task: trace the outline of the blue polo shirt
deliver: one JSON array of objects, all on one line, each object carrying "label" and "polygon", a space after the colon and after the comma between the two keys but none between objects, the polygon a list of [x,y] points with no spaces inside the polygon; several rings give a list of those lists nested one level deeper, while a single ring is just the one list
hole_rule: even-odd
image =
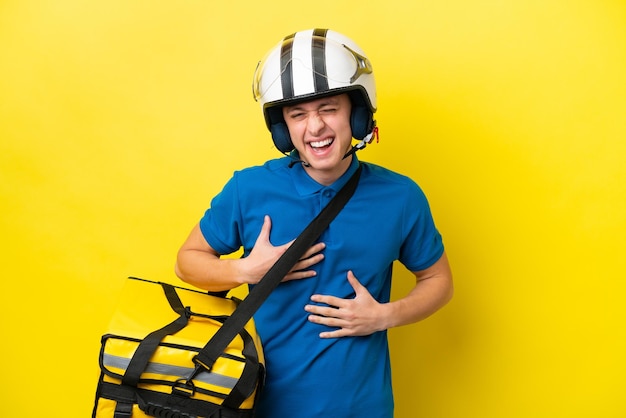
[{"label": "blue polo shirt", "polygon": [[[263,418],[355,417],[393,418],[393,402],[390,365],[386,332],[378,332],[369,336],[321,340],[319,333],[328,329],[324,326],[310,323],[304,309],[313,294],[333,295],[342,298],[354,298],[354,292],[347,280],[347,270],[352,270],[357,278],[380,303],[389,302],[393,261],[398,260],[411,271],[423,270],[436,262],[443,253],[442,239],[434,224],[426,197],[416,183],[407,177],[370,163],[361,163],[363,167],[358,186],[354,195],[320,238],[326,245],[324,260],[313,267],[317,272],[316,277],[280,283],[255,315],[255,322],[263,343],[267,372],[266,384],[258,406],[258,417]],[[347,172],[332,185],[324,186],[311,179],[300,164],[289,167],[292,158],[286,157],[269,161],[262,166],[248,168],[237,172],[214,199],[200,222],[200,228],[207,242],[220,254],[229,254],[243,247],[245,256],[250,252],[261,230],[264,214],[272,218],[270,240],[273,245],[281,245],[295,239],[298,235],[349,179],[360,163],[354,155]]]}]

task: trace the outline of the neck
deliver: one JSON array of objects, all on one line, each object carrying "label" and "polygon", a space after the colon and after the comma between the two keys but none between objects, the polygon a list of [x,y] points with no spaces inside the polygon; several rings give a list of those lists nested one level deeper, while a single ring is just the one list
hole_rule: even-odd
[{"label": "neck", "polygon": [[353,156],[351,155],[342,160],[336,166],[331,169],[327,170],[321,170],[310,166],[304,165],[303,166],[304,169],[310,177],[320,184],[324,186],[328,186],[332,184],[344,174],[349,168],[351,164]]}]

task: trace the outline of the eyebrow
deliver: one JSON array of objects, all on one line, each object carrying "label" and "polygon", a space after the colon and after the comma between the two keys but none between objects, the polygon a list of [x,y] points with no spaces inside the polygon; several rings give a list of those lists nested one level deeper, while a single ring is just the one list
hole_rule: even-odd
[{"label": "eyebrow", "polygon": [[[329,105],[334,105],[339,103],[339,100],[333,97],[329,97],[324,100],[320,101],[319,105],[316,107],[319,108]],[[291,106],[285,106],[285,110],[289,112],[289,111],[298,110],[303,110],[303,103],[299,103]]]}]

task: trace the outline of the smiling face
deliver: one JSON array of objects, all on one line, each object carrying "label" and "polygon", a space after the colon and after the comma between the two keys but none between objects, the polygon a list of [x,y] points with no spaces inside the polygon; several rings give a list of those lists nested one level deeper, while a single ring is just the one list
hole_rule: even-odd
[{"label": "smiling face", "polygon": [[351,147],[352,133],[350,125],[351,103],[348,95],[344,93],[339,95],[321,98],[306,102],[283,107],[283,115],[286,122],[293,145],[299,153],[300,159],[306,162],[305,169],[310,176],[321,184],[328,185],[332,183],[342,175],[349,167],[352,156],[343,158]]}]

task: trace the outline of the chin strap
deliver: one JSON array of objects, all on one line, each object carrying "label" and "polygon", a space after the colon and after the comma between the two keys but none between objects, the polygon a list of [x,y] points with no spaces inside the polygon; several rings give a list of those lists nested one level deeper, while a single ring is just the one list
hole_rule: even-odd
[{"label": "chin strap", "polygon": [[292,158],[292,160],[289,164],[288,167],[291,168],[298,163],[300,163],[304,166],[306,167],[310,167],[310,165],[306,162],[302,160],[298,159],[296,159],[293,157],[289,155],[286,155],[291,158]]},{"label": "chin strap", "polygon": [[357,151],[365,148],[368,144],[372,142],[375,137],[377,144],[379,141],[379,134],[378,127],[375,125],[371,132],[363,139],[352,147],[344,156],[343,159],[344,159],[355,153]]}]

